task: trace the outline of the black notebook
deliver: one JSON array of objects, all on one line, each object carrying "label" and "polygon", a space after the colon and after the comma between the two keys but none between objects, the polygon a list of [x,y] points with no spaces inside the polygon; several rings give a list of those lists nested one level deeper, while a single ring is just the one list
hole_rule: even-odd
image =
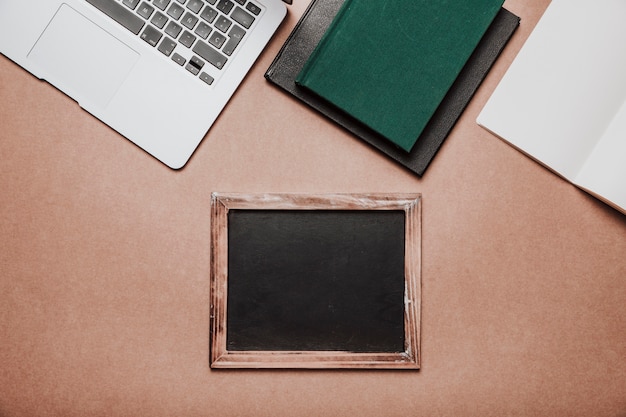
[{"label": "black notebook", "polygon": [[295,79],[329,26],[344,0],[313,0],[299,21],[265,74],[267,79],[329,118],[421,177],[500,53],[518,26],[520,21],[518,17],[503,8],[499,12],[461,72],[421,134],[410,152],[401,149],[376,132],[319,97],[295,83]]}]

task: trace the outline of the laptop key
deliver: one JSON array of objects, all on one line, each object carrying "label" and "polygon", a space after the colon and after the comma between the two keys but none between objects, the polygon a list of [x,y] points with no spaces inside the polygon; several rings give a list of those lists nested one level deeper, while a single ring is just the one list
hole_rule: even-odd
[{"label": "laptop key", "polygon": [[195,33],[199,36],[204,39],[206,39],[210,33],[211,33],[212,29],[209,25],[203,22],[200,22],[197,27],[195,31]]},{"label": "laptop key", "polygon": [[214,80],[215,79],[205,72],[202,72],[199,77],[200,79],[209,85],[211,85],[213,82]]},{"label": "laptop key", "polygon": [[218,32],[213,32],[213,33],[209,39],[208,42],[212,45],[218,49],[220,49],[226,40],[226,36],[223,35]]},{"label": "laptop key", "polygon": [[208,22],[208,23],[212,23],[215,19],[218,14],[216,10],[212,8],[207,6],[202,12],[199,16]]},{"label": "laptop key", "polygon": [[146,19],[150,18],[155,9],[144,1],[139,7],[137,10],[137,12],[140,16],[145,18]]},{"label": "laptop key", "polygon": [[144,30],[140,37],[145,41],[152,46],[156,46],[162,36],[162,33],[151,25],[148,25]]},{"label": "laptop key", "polygon": [[246,5],[246,9],[256,16],[257,16],[260,14],[261,10],[261,8],[255,4],[251,2],[250,2]]},{"label": "laptop key", "polygon": [[246,32],[241,28],[239,26],[235,25],[228,34],[229,38],[228,42],[226,44],[222,50],[224,54],[230,56],[234,51],[241,41]]},{"label": "laptop key", "polygon": [[232,23],[231,21],[223,16],[220,16],[217,20],[214,25],[216,28],[224,33],[226,33]]},{"label": "laptop key", "polygon": [[174,3],[169,8],[167,12],[167,14],[176,20],[180,18],[184,11],[184,8],[178,4]]},{"label": "laptop key", "polygon": [[138,35],[144,25],[144,21],[125,7],[113,0],[87,0],[87,2],[98,9],[136,35]]},{"label": "laptop key", "polygon": [[160,44],[158,48],[158,50],[167,56],[170,56],[174,50],[176,46],[176,42],[170,38],[166,36]]},{"label": "laptop key", "polygon": [[179,40],[179,43],[188,48],[190,48],[196,39],[196,36],[195,36],[188,31],[184,31]]},{"label": "laptop key", "polygon": [[199,75],[198,74],[204,65],[204,62],[197,57],[198,56],[193,56],[186,67],[186,69],[190,72],[195,75]]},{"label": "laptop key", "polygon": [[170,0],[153,0],[153,4],[158,8],[163,11],[166,9],[170,2]]},{"label": "laptop key", "polygon": [[190,0],[186,7],[193,12],[197,14],[201,9],[203,5],[203,2],[200,0]]},{"label": "laptop key", "polygon": [[157,11],[151,20],[151,23],[160,29],[163,29],[168,20],[166,16],[159,12],[158,13]]},{"label": "laptop key", "polygon": [[180,33],[182,29],[182,27],[176,23],[172,21],[167,26],[164,32],[173,38],[176,39]]},{"label": "laptop key", "polygon": [[186,27],[191,30],[194,28],[199,19],[195,16],[189,12],[187,12],[181,21],[182,25]]},{"label": "laptop key", "polygon": [[182,66],[184,65],[186,61],[184,57],[183,57],[177,53],[174,53],[172,56],[172,60],[178,64],[178,65]]},{"label": "laptop key", "polygon": [[227,62],[227,58],[211,46],[207,44],[202,41],[198,41],[194,47],[193,52],[197,54],[206,61],[210,63],[218,69],[222,69]]},{"label": "laptop key", "polygon": [[199,73],[199,69],[195,67],[195,66],[191,64],[191,62],[185,66],[185,69],[194,75],[196,75]]},{"label": "laptop key", "polygon": [[255,19],[254,17],[245,11],[240,7],[236,7],[236,8],[231,15],[231,18],[235,21],[240,24],[247,29],[250,28]]},{"label": "laptop key", "polygon": [[235,4],[232,1],[228,0],[220,0],[216,6],[218,10],[225,14],[229,14]]},{"label": "laptop key", "polygon": [[139,0],[123,0],[123,4],[128,7],[132,10],[134,10],[139,3]]}]

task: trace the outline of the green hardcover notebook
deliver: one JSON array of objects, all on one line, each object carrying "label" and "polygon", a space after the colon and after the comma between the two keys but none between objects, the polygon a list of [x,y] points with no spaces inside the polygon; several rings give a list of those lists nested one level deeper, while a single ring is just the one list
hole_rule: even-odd
[{"label": "green hardcover notebook", "polygon": [[503,0],[346,0],[296,79],[296,83],[310,90],[362,122],[408,152],[414,144],[503,4]]}]

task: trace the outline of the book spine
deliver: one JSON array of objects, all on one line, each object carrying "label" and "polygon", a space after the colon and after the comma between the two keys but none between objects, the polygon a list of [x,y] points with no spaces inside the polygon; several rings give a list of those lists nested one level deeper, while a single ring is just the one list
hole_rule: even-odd
[{"label": "book spine", "polygon": [[286,40],[266,72],[265,78],[270,79],[273,75],[276,68],[277,63],[280,61],[281,57],[290,43],[290,42],[296,35],[299,32],[300,28],[314,9],[315,6],[318,0],[313,0],[309,5]]},{"label": "book spine", "polygon": [[[316,59],[324,49],[326,44],[331,41],[336,31],[336,29],[340,24],[344,17],[350,9],[353,2],[353,0],[346,0],[343,4],[321,39],[311,54],[295,80],[295,83],[299,85],[305,86],[309,73],[314,66]],[[368,2],[372,0],[364,0]]]}]

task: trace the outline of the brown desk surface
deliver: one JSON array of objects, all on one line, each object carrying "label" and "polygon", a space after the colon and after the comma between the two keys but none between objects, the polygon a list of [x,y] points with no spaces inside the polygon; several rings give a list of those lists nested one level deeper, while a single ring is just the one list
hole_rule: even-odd
[{"label": "brown desk surface", "polygon": [[[79,108],[74,102],[0,55],[0,242],[0,416],[309,416],[509,415],[626,416],[626,217],[542,168],[475,124],[475,118],[549,2],[545,0],[509,0],[504,5],[523,19],[521,26],[421,180],[265,82],[263,74],[308,3],[296,0],[286,21],[186,168],[173,172]],[[208,366],[209,284],[209,204],[211,191],[272,192],[423,192],[422,339],[422,368],[419,372],[372,371],[211,371]]]}]

